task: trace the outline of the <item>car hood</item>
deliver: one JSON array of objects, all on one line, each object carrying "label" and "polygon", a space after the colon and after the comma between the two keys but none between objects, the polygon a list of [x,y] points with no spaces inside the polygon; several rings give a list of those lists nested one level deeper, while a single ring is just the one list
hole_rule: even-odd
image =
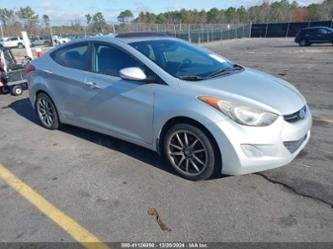
[{"label": "car hood", "polygon": [[[304,98],[294,86],[283,80],[262,72],[253,69],[245,68],[245,70],[241,72],[232,74],[203,81],[190,82],[191,90],[195,90],[196,94],[204,94],[213,97],[218,97],[238,102],[239,103],[259,107],[284,114],[291,114],[301,109],[306,103]],[[188,83],[188,81],[184,83],[184,85]]]}]

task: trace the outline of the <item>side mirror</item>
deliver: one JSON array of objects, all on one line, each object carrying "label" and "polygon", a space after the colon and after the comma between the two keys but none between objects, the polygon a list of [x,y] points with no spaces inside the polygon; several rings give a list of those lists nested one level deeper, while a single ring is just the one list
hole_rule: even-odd
[{"label": "side mirror", "polygon": [[141,69],[138,67],[129,67],[120,70],[120,77],[123,79],[128,80],[141,81],[146,80],[147,77],[146,76],[142,69]]}]

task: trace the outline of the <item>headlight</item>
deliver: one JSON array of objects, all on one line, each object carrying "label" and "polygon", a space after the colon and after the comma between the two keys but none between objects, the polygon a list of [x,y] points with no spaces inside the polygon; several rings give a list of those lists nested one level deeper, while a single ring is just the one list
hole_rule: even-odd
[{"label": "headlight", "polygon": [[272,124],[278,117],[278,115],[273,113],[257,109],[252,108],[242,105],[234,103],[229,101],[223,100],[217,98],[204,96],[200,96],[198,99],[208,104],[221,111],[233,120],[240,124],[250,126],[267,126]]}]

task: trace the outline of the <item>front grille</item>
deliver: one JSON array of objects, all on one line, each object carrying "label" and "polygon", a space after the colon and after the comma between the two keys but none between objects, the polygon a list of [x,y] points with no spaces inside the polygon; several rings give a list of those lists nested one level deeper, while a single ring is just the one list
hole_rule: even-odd
[{"label": "front grille", "polygon": [[303,143],[306,139],[307,137],[307,133],[305,136],[300,139],[296,141],[289,141],[283,142],[284,146],[292,153],[294,153]]},{"label": "front grille", "polygon": [[284,115],[284,120],[290,123],[293,123],[298,121],[304,119],[307,113],[307,109],[305,105],[303,108],[302,108],[298,111],[292,114],[286,115]]}]

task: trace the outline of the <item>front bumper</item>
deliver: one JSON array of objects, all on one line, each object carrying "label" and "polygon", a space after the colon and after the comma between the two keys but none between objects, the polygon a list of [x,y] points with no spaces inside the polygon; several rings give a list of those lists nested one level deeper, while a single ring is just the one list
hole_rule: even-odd
[{"label": "front bumper", "polygon": [[262,171],[279,167],[290,163],[300,152],[306,145],[310,138],[310,131],[312,123],[312,118],[309,109],[307,108],[308,111],[305,118],[294,123],[288,123],[281,115],[272,125],[265,127],[252,127],[240,125],[229,119],[209,125],[208,128],[216,140],[220,150],[222,159],[222,173],[228,175],[238,175]]}]

